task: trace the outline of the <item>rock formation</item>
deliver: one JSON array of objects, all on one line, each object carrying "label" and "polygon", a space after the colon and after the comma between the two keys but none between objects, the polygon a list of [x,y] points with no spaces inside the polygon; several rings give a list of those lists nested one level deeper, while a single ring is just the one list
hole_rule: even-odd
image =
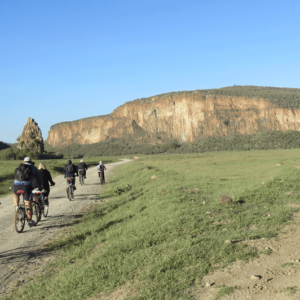
[{"label": "rock formation", "polygon": [[20,149],[27,149],[35,151],[42,153],[44,150],[44,145],[41,131],[37,124],[34,120],[33,118],[28,118],[27,122],[24,127],[22,133],[18,139],[18,143],[17,147]]},{"label": "rock formation", "polygon": [[164,143],[173,139],[183,142],[190,142],[202,137],[225,136],[237,133],[244,134],[252,134],[262,131],[279,131],[300,130],[300,109],[293,109],[277,107],[267,99],[256,97],[246,97],[206,94],[201,91],[171,93],[128,102],[114,110],[110,115],[86,118],[74,121],[55,124],[51,128],[46,142],[52,146],[59,147],[67,146],[72,143],[87,144],[95,143],[110,138],[125,137],[130,140],[154,144],[159,143]]}]

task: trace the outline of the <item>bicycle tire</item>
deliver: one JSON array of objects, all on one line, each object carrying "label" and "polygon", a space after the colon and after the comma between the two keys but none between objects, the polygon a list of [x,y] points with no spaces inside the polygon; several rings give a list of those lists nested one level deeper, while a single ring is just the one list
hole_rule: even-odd
[{"label": "bicycle tire", "polygon": [[40,211],[39,217],[39,221],[41,221],[42,216],[43,212],[43,207],[40,201],[41,201],[43,201],[39,199],[39,201],[37,202],[36,202],[39,207]]},{"label": "bicycle tire", "polygon": [[22,207],[21,207],[17,210],[19,211],[15,211],[14,220],[14,224],[15,230],[18,234],[19,233],[23,232],[25,225],[25,209]]},{"label": "bicycle tire", "polygon": [[71,193],[71,197],[74,201],[74,193],[73,188],[70,189]]},{"label": "bicycle tire", "polygon": [[47,217],[49,210],[49,206],[48,205],[44,205],[43,214],[44,217]]},{"label": "bicycle tire", "polygon": [[41,213],[39,204],[35,202],[32,202],[31,208],[32,212],[32,219],[35,223],[35,225],[37,225],[41,218]]},{"label": "bicycle tire", "polygon": [[72,190],[70,186],[69,185],[68,192],[67,191],[69,200],[70,202],[72,199]]}]

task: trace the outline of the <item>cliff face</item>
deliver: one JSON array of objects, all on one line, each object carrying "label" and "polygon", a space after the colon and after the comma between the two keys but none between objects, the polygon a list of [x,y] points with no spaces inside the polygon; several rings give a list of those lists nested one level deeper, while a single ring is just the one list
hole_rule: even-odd
[{"label": "cliff face", "polygon": [[55,124],[51,128],[46,142],[52,146],[61,147],[72,143],[87,144],[95,143],[108,138],[117,138],[122,136],[138,142],[154,143],[163,143],[173,139],[185,142],[190,142],[202,137],[225,136],[236,133],[245,134],[252,134],[262,131],[278,130],[279,131],[300,130],[300,109],[279,108],[266,99],[258,98],[237,97],[209,95],[196,91],[191,93],[172,93],[126,103],[116,109],[109,115],[82,119],[75,121]]},{"label": "cliff face", "polygon": [[17,147],[20,149],[28,149],[37,151],[41,154],[44,150],[44,147],[42,135],[40,128],[39,128],[37,123],[35,122],[33,118],[28,118],[27,122],[24,127],[21,135],[18,139],[18,143]]}]

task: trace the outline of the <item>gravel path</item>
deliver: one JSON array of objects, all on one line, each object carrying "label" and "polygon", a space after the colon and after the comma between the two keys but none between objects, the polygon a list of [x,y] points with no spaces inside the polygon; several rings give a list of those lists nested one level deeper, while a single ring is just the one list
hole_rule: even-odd
[{"label": "gravel path", "polygon": [[[74,194],[74,201],[69,201],[66,197],[66,184],[62,174],[54,178],[56,185],[51,188],[49,213],[47,218],[42,217],[42,219],[37,226],[30,228],[26,223],[23,233],[16,233],[13,226],[14,208],[11,195],[1,198],[0,213],[0,261],[1,265],[0,276],[0,297],[6,294],[9,289],[25,283],[31,278],[42,265],[54,257],[42,251],[42,244],[47,241],[51,240],[58,231],[68,225],[71,220],[82,215],[81,209],[90,204],[100,201],[98,197],[101,188],[99,184],[99,180],[96,167],[92,167],[87,172],[86,184],[80,187],[77,176],[76,185],[77,189]],[[106,181],[116,166],[130,162],[129,158],[118,162],[105,165],[107,169],[105,175]]]}]

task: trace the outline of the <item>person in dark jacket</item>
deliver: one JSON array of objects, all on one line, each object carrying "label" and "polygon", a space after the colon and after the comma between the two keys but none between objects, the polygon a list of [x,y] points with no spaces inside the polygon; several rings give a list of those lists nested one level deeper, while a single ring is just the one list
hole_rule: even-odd
[{"label": "person in dark jacket", "polygon": [[41,163],[40,163],[38,168],[39,170],[42,181],[42,188],[48,192],[46,193],[45,194],[45,204],[48,205],[49,205],[49,201],[48,200],[50,192],[50,188],[49,183],[50,181],[51,186],[54,186],[55,184],[55,182],[53,182],[50,172],[47,170],[45,164]]},{"label": "person in dark jacket", "polygon": [[[23,172],[27,174],[28,178],[23,180],[20,178],[15,178],[13,185],[13,202],[17,211],[19,208],[19,197],[17,193],[17,191],[22,190],[25,192],[24,196],[24,200],[26,209],[26,213],[28,221],[28,224],[30,227],[35,225],[35,223],[32,219],[32,213],[30,203],[30,196],[33,189],[33,181],[36,180],[38,188],[41,189],[42,187],[41,178],[38,170],[34,165],[34,164],[31,159],[31,157],[25,157],[23,163],[16,169],[22,168]],[[15,172],[15,176],[21,176],[21,173],[16,170]],[[26,166],[26,168],[23,167]]]},{"label": "person in dark jacket", "polygon": [[72,162],[71,160],[68,160],[67,164],[64,167],[64,172],[66,180],[67,188],[66,187],[67,197],[68,199],[68,188],[69,186],[68,179],[72,179],[73,186],[73,190],[76,190],[75,181],[75,177],[78,176],[78,171],[76,167]]},{"label": "person in dark jacket", "polygon": [[86,171],[88,168],[86,164],[85,164],[83,159],[81,159],[79,165],[78,163],[78,168],[77,166],[79,174],[81,174],[82,171],[82,175],[84,176],[85,179],[86,177]]}]

